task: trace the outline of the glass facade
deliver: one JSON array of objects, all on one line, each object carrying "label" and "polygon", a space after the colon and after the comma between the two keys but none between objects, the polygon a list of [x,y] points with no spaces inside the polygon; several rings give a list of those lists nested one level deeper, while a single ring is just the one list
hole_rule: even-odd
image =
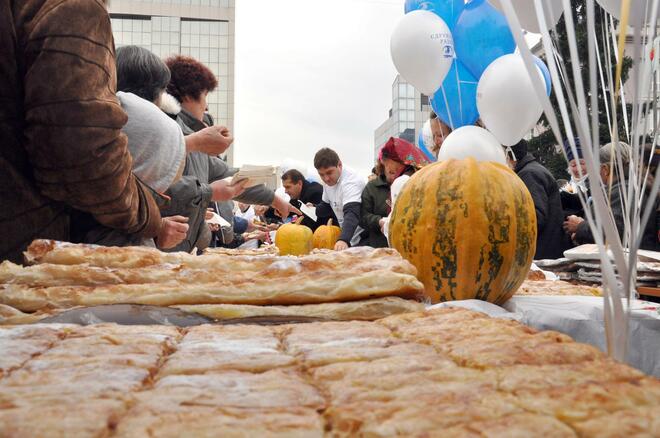
[{"label": "glass facade", "polygon": [[392,86],[393,95],[392,96],[393,100],[392,105],[395,115],[395,123],[398,123],[397,135],[409,128],[411,129],[415,129],[415,102],[416,92],[413,86],[404,82],[399,76]]},{"label": "glass facade", "polygon": [[137,45],[150,50],[163,59],[176,54],[191,56],[209,67],[218,78],[218,86],[214,92],[209,94],[207,100],[210,112],[218,124],[230,125],[229,108],[230,103],[229,92],[230,61],[229,56],[229,23],[225,21],[198,20],[175,17],[149,16],[126,16],[111,14],[111,20],[116,46]]},{"label": "glass facade", "polygon": [[[235,0],[109,0],[109,9],[116,48],[126,45],[137,45],[150,50],[163,59],[176,54],[191,56],[209,67],[218,80],[218,88],[207,96],[208,110],[218,124],[226,126],[233,131],[234,77],[234,15]],[[231,147],[227,154],[228,162],[233,162]]]},{"label": "glass facade", "polygon": [[402,133],[408,129],[414,130],[415,134],[419,133],[424,123],[428,119],[431,108],[428,97],[417,92],[413,86],[405,82],[405,80],[398,75],[392,85],[392,106],[389,113],[389,118],[380,127],[376,129],[374,137],[374,156],[377,157],[379,148],[391,137],[399,137]]}]

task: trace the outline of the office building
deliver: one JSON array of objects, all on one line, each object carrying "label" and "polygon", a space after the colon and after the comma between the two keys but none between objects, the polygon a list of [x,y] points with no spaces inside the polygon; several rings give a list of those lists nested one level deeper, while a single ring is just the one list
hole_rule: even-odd
[{"label": "office building", "polygon": [[[175,54],[180,54],[193,57],[210,68],[217,77],[219,84],[216,90],[207,97],[208,109],[218,125],[224,125],[234,132],[234,82],[235,0],[110,0],[108,4],[116,46],[137,45],[148,49],[164,59]],[[233,163],[233,147],[226,152],[226,158],[230,165]]]}]

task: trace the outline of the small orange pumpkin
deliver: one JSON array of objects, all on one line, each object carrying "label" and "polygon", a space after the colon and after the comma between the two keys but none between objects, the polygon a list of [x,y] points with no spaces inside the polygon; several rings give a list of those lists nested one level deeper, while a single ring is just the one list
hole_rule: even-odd
[{"label": "small orange pumpkin", "polygon": [[334,249],[334,247],[341,234],[341,230],[338,226],[333,226],[331,218],[326,225],[321,226],[317,228],[313,235],[313,247],[316,249]]},{"label": "small orange pumpkin", "polygon": [[280,255],[296,255],[294,256],[304,255],[310,253],[312,249],[313,232],[310,228],[300,224],[304,217],[300,217],[295,223],[286,224],[279,228],[275,236],[275,244],[279,250]]}]

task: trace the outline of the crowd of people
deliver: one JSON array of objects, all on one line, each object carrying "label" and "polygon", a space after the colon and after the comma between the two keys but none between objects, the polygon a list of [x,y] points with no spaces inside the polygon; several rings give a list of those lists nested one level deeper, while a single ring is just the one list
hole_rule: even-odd
[{"label": "crowd of people", "polygon": [[[345,166],[335,150],[323,148],[315,153],[314,165],[322,184],[307,179],[299,170],[290,169],[281,176],[285,194],[279,194],[262,185],[246,188],[245,183],[231,184],[230,178],[236,171],[220,157],[234,141],[228,128],[215,124],[205,99],[219,84],[209,68],[193,58],[177,55],[163,60],[145,48],[130,46],[114,49],[109,17],[102,3],[73,2],[52,8],[48,0],[35,0],[32,7],[0,11],[0,36],[3,52],[0,118],[3,145],[0,160],[0,218],[5,234],[0,241],[0,258],[20,262],[25,248],[33,239],[42,238],[106,245],[151,245],[166,251],[198,252],[210,246],[236,247],[270,241],[272,231],[302,214],[303,207],[315,208],[316,220],[306,215],[302,223],[314,229],[331,219],[342,229],[335,250],[361,245],[386,248],[390,213],[398,192],[412,174],[430,162],[419,149],[401,138],[391,138],[381,149],[374,173],[367,181]],[[590,190],[579,144],[576,157],[568,149],[571,180],[561,186],[527,149],[525,140],[506,150],[509,165],[527,185],[535,204],[539,231],[536,258],[558,258],[571,245],[594,241],[577,193],[589,200]],[[624,216],[621,206],[621,185],[611,164],[613,145],[601,148],[601,181],[608,184],[613,216],[622,233]],[[436,157],[451,129],[431,112],[432,152]],[[650,221],[644,232],[641,248],[658,250],[658,219]],[[618,153],[626,167],[628,158],[627,146],[620,144]],[[60,83],[52,87],[55,76]]]},{"label": "crowd of people", "polygon": [[[303,223],[314,230],[331,218],[342,227],[342,233],[335,249],[340,250],[350,246],[387,247],[389,218],[398,193],[411,175],[430,162],[418,148],[401,138],[391,138],[380,150],[378,161],[365,185],[358,176],[343,166],[337,154],[326,147],[317,152],[313,163],[324,185],[306,179],[300,171],[291,168],[282,177],[282,184],[293,206],[299,207],[303,204],[317,208],[318,219],[314,221],[305,216]],[[594,241],[580,197],[590,205],[593,180],[589,178],[578,139],[575,156],[567,142],[565,146],[568,159],[567,171],[571,175],[570,180],[558,180],[528,150],[528,143],[524,140],[511,147],[503,147],[509,167],[519,176],[529,190],[535,206],[538,231],[535,259],[555,259],[563,257],[564,251],[572,247]],[[609,198],[612,216],[622,239],[626,221],[622,201],[622,185],[619,178],[627,176],[631,148],[624,143],[610,144],[600,147],[600,173],[597,180],[601,183],[596,189],[603,189]],[[656,251],[660,249],[660,216],[649,221],[642,233],[641,248]],[[433,134],[432,150],[436,157],[445,139],[452,130],[431,112],[430,117]],[[620,157],[622,166],[619,172],[615,170],[615,157]],[[279,221],[272,215],[268,222]]]}]

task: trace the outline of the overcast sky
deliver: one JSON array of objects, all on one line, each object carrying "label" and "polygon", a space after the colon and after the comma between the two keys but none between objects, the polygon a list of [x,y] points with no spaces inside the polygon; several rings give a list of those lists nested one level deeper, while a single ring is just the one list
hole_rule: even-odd
[{"label": "overcast sky", "polygon": [[236,0],[235,164],[280,164],[288,158],[312,164],[314,154],[320,147],[329,146],[338,152],[344,164],[367,176],[373,164],[374,130],[387,119],[391,101],[391,85],[396,75],[389,53],[389,39],[392,31],[403,14],[403,0]]}]

